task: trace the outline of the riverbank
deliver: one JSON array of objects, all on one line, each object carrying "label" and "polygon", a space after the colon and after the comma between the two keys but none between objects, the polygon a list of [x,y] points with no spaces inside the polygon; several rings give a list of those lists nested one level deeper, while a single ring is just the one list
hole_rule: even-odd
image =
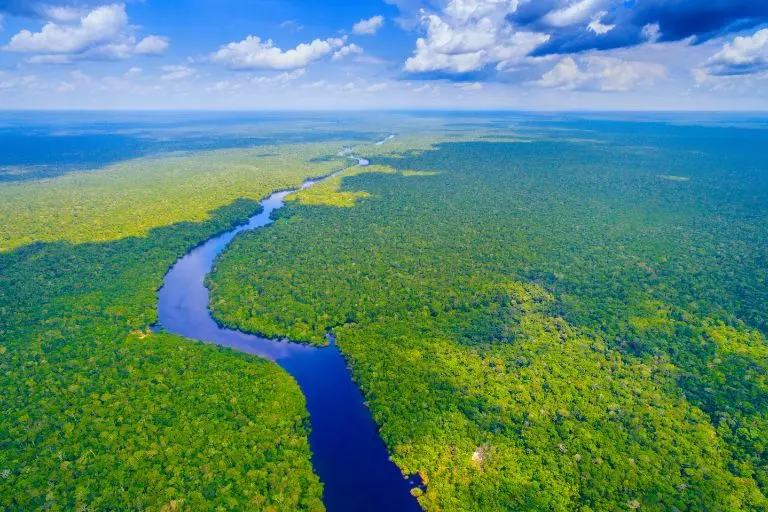
[{"label": "riverbank", "polygon": [[[285,197],[293,191],[282,191],[273,194],[261,202],[262,210],[244,225],[217,236],[193,250],[177,262],[165,277],[164,285],[159,292],[158,313],[159,323],[165,331],[193,339],[228,347],[275,361],[296,380],[305,396],[312,426],[309,437],[313,465],[324,486],[324,503],[329,511],[340,512],[363,510],[374,511],[421,511],[410,490],[420,485],[415,479],[406,480],[392,462],[360,392],[353,381],[345,359],[336,346],[320,348],[252,335],[219,326],[209,313],[209,292],[205,286],[205,278],[212,268],[217,257],[238,234],[273,224],[272,214],[284,206]],[[305,189],[322,182],[326,178],[306,181],[301,188]],[[370,162],[363,158],[357,158],[359,166],[367,166]]]}]

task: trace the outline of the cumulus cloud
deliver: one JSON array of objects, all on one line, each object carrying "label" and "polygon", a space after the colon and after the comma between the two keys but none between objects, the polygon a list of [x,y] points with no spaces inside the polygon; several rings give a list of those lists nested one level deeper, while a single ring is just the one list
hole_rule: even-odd
[{"label": "cumulus cloud", "polygon": [[537,83],[543,87],[547,87],[558,88],[566,90],[570,89],[574,89],[584,82],[587,78],[586,73],[581,70],[575,60],[570,57],[565,57],[558,62],[551,70],[545,73]]},{"label": "cumulus cloud", "polygon": [[585,22],[593,16],[599,8],[603,7],[605,0],[580,0],[552,10],[544,16],[543,21],[547,24],[553,27],[566,27]]},{"label": "cumulus cloud", "polygon": [[[570,60],[561,60],[539,82],[557,87],[603,90],[626,90],[665,76],[665,68],[625,58],[612,61],[578,57],[586,52],[605,51],[677,42],[686,46],[699,44],[714,38],[768,22],[768,1],[740,0],[526,0],[387,0],[399,8],[403,17],[416,18],[422,34],[417,39],[414,51],[404,64],[404,71],[425,79],[478,80],[508,80],[516,74],[530,74],[533,68],[546,60],[571,56]],[[713,57],[705,68],[714,73],[746,73],[764,66],[762,39],[755,34],[754,39],[737,39],[726,52],[739,55],[740,63],[723,55]],[[627,53],[617,51],[607,55]]]},{"label": "cumulus cloud", "polygon": [[426,36],[417,39],[415,54],[405,62],[405,72],[416,73],[441,72],[450,73],[466,73],[480,71],[491,64],[501,71],[513,66],[524,58],[534,49],[548,40],[549,36],[542,33],[519,30],[507,21],[507,16],[518,8],[515,0],[451,0],[441,14],[423,14],[420,25],[426,30]]},{"label": "cumulus cloud", "polygon": [[355,44],[350,44],[345,46],[344,46],[334,53],[332,60],[335,61],[341,60],[347,56],[354,54],[358,54],[358,55],[363,53],[363,49]]},{"label": "cumulus cloud", "polygon": [[62,64],[80,60],[111,60],[124,59],[134,55],[160,54],[168,49],[168,39],[155,36],[149,36],[136,43],[135,27],[131,26],[123,4],[112,4],[99,7],[87,12],[69,7],[40,7],[40,12],[54,21],[47,22],[38,33],[25,29],[14,35],[3,49],[9,52],[35,54],[29,59],[29,63],[45,63]]},{"label": "cumulus cloud", "polygon": [[82,7],[83,6],[55,5],[43,4],[38,7],[39,14],[45,19],[64,23],[76,21],[89,12]]},{"label": "cumulus cloud", "polygon": [[379,15],[370,18],[370,19],[361,20],[353,26],[353,33],[359,35],[374,35],[384,24],[384,20],[383,16]]},{"label": "cumulus cloud", "polygon": [[284,51],[276,46],[271,39],[264,41],[258,36],[249,36],[244,40],[236,43],[234,42],[222,47],[217,51],[210,55],[209,61],[225,65],[231,69],[238,70],[272,69],[277,70],[290,70],[303,68],[342,47],[345,43],[345,38],[332,38],[324,40],[316,39],[310,43],[302,43],[295,48]]},{"label": "cumulus cloud", "polygon": [[40,32],[34,33],[28,30],[23,30],[14,36],[5,48],[8,51],[26,53],[37,53],[66,54],[79,53],[89,48],[114,41],[120,38],[128,26],[128,18],[125,12],[124,5],[116,4],[98,8],[79,19],[79,23],[71,26],[61,25],[54,22],[47,23]]},{"label": "cumulus cloud", "polygon": [[597,56],[581,57],[583,67],[579,65],[573,57],[564,57],[549,71],[542,76],[536,83],[540,86],[565,90],[597,90],[607,92],[622,92],[631,90],[639,86],[650,86],[667,76],[666,67],[655,63],[625,60],[611,57]]},{"label": "cumulus cloud", "polygon": [[601,36],[606,34],[613,30],[617,26],[614,24],[603,24],[602,19],[607,15],[607,11],[601,11],[593,17],[591,22],[587,25],[587,29],[597,35]]},{"label": "cumulus cloud", "polygon": [[706,72],[713,75],[724,76],[749,75],[754,74],[768,70],[768,29],[763,29],[750,36],[738,36],[731,42],[725,44],[720,51],[713,55],[705,64]]},{"label": "cumulus cloud", "polygon": [[156,36],[148,36],[140,41],[135,48],[135,53],[141,55],[159,55],[165,53],[169,46],[169,42],[168,38]]},{"label": "cumulus cloud", "polygon": [[[519,61],[521,53],[533,57],[574,54],[590,50],[607,50],[632,47],[650,42],[667,42],[686,41],[697,43],[768,23],[768,1],[743,0],[435,0],[387,0],[399,8],[404,19],[414,20],[427,34],[418,39],[414,55],[406,65],[406,71],[414,72],[475,70],[503,61],[497,55],[496,48],[503,47]],[[471,41],[476,44],[473,51],[451,50],[450,45],[460,46]],[[527,34],[521,46],[510,40],[513,34]],[[512,67],[515,63],[505,62],[501,67]]]},{"label": "cumulus cloud", "polygon": [[622,0],[542,0],[535,2],[527,2],[518,12],[511,14],[511,21],[520,26],[544,30],[552,36],[550,41],[536,50],[534,55],[566,54],[595,49],[604,50],[635,46],[649,41],[671,42],[689,39],[698,43],[768,22],[768,2],[749,0],[640,0],[629,2]]}]

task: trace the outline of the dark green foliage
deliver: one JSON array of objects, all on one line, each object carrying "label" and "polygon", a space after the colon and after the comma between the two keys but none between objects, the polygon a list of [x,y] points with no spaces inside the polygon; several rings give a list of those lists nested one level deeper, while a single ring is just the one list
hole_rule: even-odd
[{"label": "dark green foliage", "polygon": [[323,510],[319,483],[312,473],[306,439],[308,418],[301,393],[293,381],[274,364],[165,335],[153,335],[143,339],[133,335],[124,341],[92,342],[86,348],[64,343],[53,353],[10,350],[3,355],[4,412],[0,464],[6,473],[0,483],[0,503],[11,510],[47,509],[52,510],[160,510],[166,507],[193,510],[216,508],[262,510],[268,506],[286,510]]},{"label": "dark green foliage", "polygon": [[[333,327],[397,462],[407,472],[421,471],[429,487],[419,501],[429,510],[627,510],[766,510],[768,415],[768,350],[766,343],[768,204],[765,133],[756,131],[613,124],[590,124],[589,141],[551,140],[532,143],[457,143],[405,158],[377,159],[375,163],[422,173],[374,173],[344,178],[341,192],[357,194],[357,205],[349,209],[323,206],[315,189],[311,203],[288,206],[274,228],[241,237],[221,260],[211,280],[215,315],[231,326],[319,343],[325,330]],[[333,189],[324,205],[335,205]]]},{"label": "dark green foliage", "polygon": [[0,466],[0,509],[15,510],[174,510],[206,510],[221,507],[228,510],[322,510],[321,485],[312,470],[307,435],[308,417],[300,390],[294,381],[273,363],[168,335],[148,333],[147,327],[156,321],[156,290],[173,262],[198,243],[245,220],[259,208],[256,202],[242,200],[215,212],[209,222],[178,224],[154,230],[145,238],[129,238],[107,243],[73,245],[68,243],[36,244],[0,256]]}]

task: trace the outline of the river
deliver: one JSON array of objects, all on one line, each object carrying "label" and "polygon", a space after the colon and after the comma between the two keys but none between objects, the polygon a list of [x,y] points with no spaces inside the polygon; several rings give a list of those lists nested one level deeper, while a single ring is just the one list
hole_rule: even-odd
[{"label": "river", "polygon": [[[204,282],[218,256],[240,232],[266,227],[272,223],[271,213],[284,206],[284,198],[294,191],[281,191],[262,201],[263,211],[250,219],[248,223],[211,239],[179,260],[168,273],[159,294],[158,314],[160,327],[165,331],[193,339],[228,347],[275,361],[297,381],[304,394],[311,420],[310,444],[314,469],[324,485],[324,502],[329,512],[386,511],[405,512],[422,510],[409,491],[421,484],[417,476],[406,480],[391,460],[361,393],[353,381],[345,359],[333,342],[326,349],[284,341],[271,340],[218,326],[209,312],[209,294]],[[301,188],[308,188],[324,179],[306,181]],[[365,167],[370,162],[360,157],[357,164]]]}]

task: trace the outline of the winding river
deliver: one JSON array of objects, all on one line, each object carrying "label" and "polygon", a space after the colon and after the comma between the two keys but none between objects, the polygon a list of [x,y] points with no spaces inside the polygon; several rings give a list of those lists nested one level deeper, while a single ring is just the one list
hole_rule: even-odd
[{"label": "winding river", "polygon": [[[181,258],[169,272],[159,293],[158,315],[160,325],[165,331],[193,339],[228,347],[275,361],[296,379],[304,394],[311,419],[310,443],[314,470],[324,484],[324,502],[329,512],[364,511],[421,511],[418,504],[409,491],[420,484],[417,477],[405,479],[391,460],[360,392],[353,381],[344,357],[334,343],[325,348],[269,339],[220,327],[211,316],[209,309],[209,294],[204,282],[217,257],[239,233],[272,224],[271,213],[284,206],[284,198],[294,191],[276,192],[262,201],[263,211],[250,219],[248,223],[211,239]],[[302,190],[324,180],[316,179],[303,183]],[[365,167],[370,162],[360,157],[358,164]]]}]

